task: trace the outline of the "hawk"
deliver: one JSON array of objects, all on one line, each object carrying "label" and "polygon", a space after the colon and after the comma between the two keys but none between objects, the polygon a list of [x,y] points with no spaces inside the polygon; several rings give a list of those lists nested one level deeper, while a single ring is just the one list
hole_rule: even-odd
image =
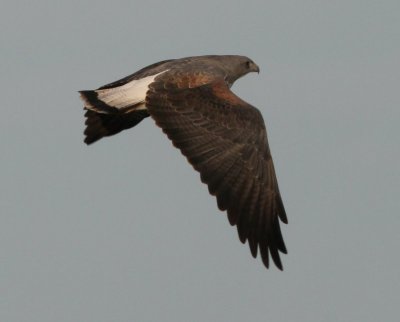
[{"label": "hawk", "polygon": [[248,241],[251,253],[255,258],[259,250],[264,265],[269,268],[269,254],[277,267],[283,270],[279,252],[287,254],[280,227],[280,221],[287,224],[287,218],[279,190],[273,163],[267,140],[266,128],[260,111],[234,94],[230,89],[236,80],[250,72],[259,72],[259,68],[250,58],[234,55],[209,55],[167,60],[153,64],[119,80],[94,90],[79,91],[84,104],[86,124],[84,143],[91,144],[104,137],[113,135],[133,127],[150,116],[187,159],[194,169],[200,173],[201,181],[208,185],[209,192],[216,197],[219,209],[226,212],[231,225],[236,225],[241,243]]}]

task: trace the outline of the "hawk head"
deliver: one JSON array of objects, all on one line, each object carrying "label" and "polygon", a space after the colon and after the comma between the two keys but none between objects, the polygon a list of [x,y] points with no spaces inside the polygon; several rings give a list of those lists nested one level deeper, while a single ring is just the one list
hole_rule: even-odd
[{"label": "hawk head", "polygon": [[220,60],[220,63],[223,67],[226,73],[225,79],[230,86],[238,79],[243,76],[251,72],[255,72],[259,73],[260,70],[258,65],[254,63],[254,61],[249,58],[245,56],[228,55],[226,56],[219,56]]}]

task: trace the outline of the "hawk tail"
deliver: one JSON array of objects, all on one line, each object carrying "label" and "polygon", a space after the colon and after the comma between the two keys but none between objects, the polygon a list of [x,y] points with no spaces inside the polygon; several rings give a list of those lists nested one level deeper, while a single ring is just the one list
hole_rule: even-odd
[{"label": "hawk tail", "polygon": [[132,95],[127,100],[126,89],[119,87],[115,88],[79,91],[80,95],[84,103],[86,122],[85,121],[86,128],[84,132],[85,136],[84,142],[87,144],[93,143],[106,136],[110,136],[135,126],[145,118],[149,116],[148,112],[144,108],[142,100],[137,99],[132,101]]}]

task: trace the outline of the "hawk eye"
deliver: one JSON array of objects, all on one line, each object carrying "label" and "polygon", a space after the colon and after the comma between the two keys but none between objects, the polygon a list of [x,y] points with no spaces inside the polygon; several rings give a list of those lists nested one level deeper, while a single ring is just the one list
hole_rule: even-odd
[{"label": "hawk eye", "polygon": [[251,64],[251,62],[250,61],[246,61],[246,67],[249,68],[250,68]]}]

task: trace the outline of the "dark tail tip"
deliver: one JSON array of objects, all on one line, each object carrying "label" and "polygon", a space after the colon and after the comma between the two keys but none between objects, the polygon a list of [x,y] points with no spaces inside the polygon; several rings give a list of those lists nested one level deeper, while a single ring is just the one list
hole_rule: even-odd
[{"label": "dark tail tip", "polygon": [[116,108],[109,105],[102,101],[98,98],[98,93],[94,90],[82,90],[84,91],[79,91],[81,99],[83,100],[86,109],[96,111],[100,113],[114,113],[119,110],[116,109]]}]

